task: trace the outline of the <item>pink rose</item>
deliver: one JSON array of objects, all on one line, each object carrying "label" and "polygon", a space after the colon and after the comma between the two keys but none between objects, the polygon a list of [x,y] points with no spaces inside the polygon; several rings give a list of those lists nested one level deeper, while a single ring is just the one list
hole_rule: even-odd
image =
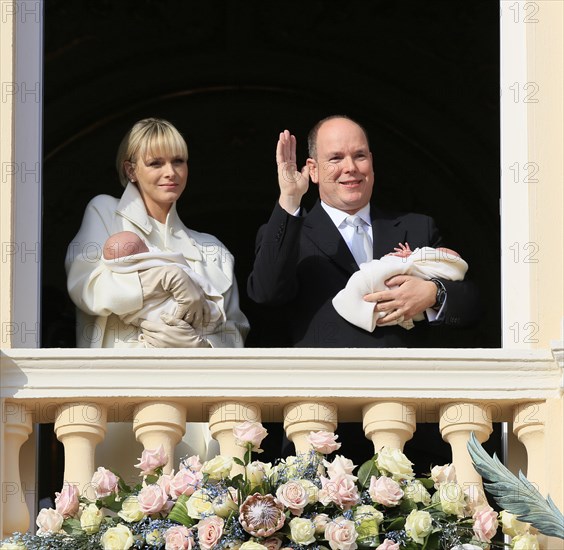
[{"label": "pink rose", "polygon": [[280,550],[282,543],[282,542],[279,538],[275,537],[271,537],[267,539],[262,541],[261,541],[260,545],[261,544],[267,548],[267,550]]},{"label": "pink rose", "polygon": [[109,496],[112,492],[118,495],[118,486],[119,478],[109,470],[108,470],[100,466],[93,475],[91,482],[94,485],[97,498],[103,498]]},{"label": "pink rose", "polygon": [[391,540],[386,538],[376,549],[377,550],[399,550],[399,543],[395,543],[395,542]]},{"label": "pink rose", "polygon": [[56,510],[65,518],[69,518],[74,516],[77,514],[79,507],[79,491],[77,486],[67,483],[65,483],[60,493],[56,493],[55,504]]},{"label": "pink rose", "polygon": [[372,476],[368,492],[373,501],[388,507],[397,506],[405,494],[397,482],[390,478],[385,476],[381,476],[378,478]]},{"label": "pink rose", "polygon": [[224,520],[217,516],[212,516],[200,521],[197,526],[199,543],[202,550],[212,550],[221,538],[223,534]]},{"label": "pink rose", "polygon": [[341,443],[337,442],[338,435],[331,432],[323,431],[319,431],[317,432],[310,432],[310,433],[307,439],[312,446],[314,450],[323,454],[329,454],[337,450],[341,447]]},{"label": "pink rose", "polygon": [[326,526],[329,521],[329,517],[328,515],[324,513],[320,513],[313,517],[313,521],[316,533],[317,534],[319,534],[324,533],[325,529]]},{"label": "pink rose", "polygon": [[328,479],[322,476],[321,477],[322,488],[319,492],[319,501],[326,505],[333,502],[344,510],[348,510],[360,501],[360,496],[357,488],[352,476],[343,476],[333,479]]},{"label": "pink rose", "polygon": [[267,436],[268,432],[260,423],[255,422],[246,421],[240,424],[239,424],[233,428],[233,432],[237,445],[244,447],[251,443],[253,451],[258,451],[262,440]]},{"label": "pink rose", "polygon": [[355,467],[356,467],[350,459],[348,459],[341,455],[337,455],[331,463],[325,460],[322,462],[327,469],[328,474],[331,479],[339,477],[345,475],[349,475],[356,481],[356,477],[351,475]]},{"label": "pink rose", "polygon": [[57,533],[61,530],[64,519],[62,515],[55,510],[50,508],[49,509],[43,508],[39,513],[36,520],[36,523],[39,528],[38,533]]},{"label": "pink rose", "polygon": [[434,466],[431,471],[431,477],[433,480],[435,489],[438,489],[439,485],[443,483],[452,482],[456,482],[456,475],[455,468],[453,464],[442,465]]},{"label": "pink rose", "polygon": [[165,533],[165,550],[192,550],[194,543],[193,534],[186,526],[176,526],[168,529]]},{"label": "pink rose", "polygon": [[202,466],[199,455],[193,455],[193,456],[183,459],[182,462],[183,467],[191,470],[195,472],[199,472],[201,470]]},{"label": "pink rose", "polygon": [[170,484],[174,476],[174,471],[170,474],[162,474],[158,479],[156,482],[167,495],[171,494]]},{"label": "pink rose", "polygon": [[281,503],[290,510],[293,515],[298,516],[302,514],[303,510],[308,503],[308,494],[303,485],[296,481],[289,481],[278,488],[276,492],[276,496]]},{"label": "pink rose", "polygon": [[153,474],[155,470],[159,467],[166,465],[168,461],[168,457],[164,450],[163,445],[160,445],[158,449],[154,450],[144,450],[138,464],[135,465],[136,468],[140,468],[142,470],[141,475],[148,475]]},{"label": "pink rose", "polygon": [[170,494],[173,499],[177,499],[182,494],[189,496],[193,494],[196,489],[200,486],[203,479],[203,474],[200,472],[195,472],[189,469],[181,469],[173,478],[170,483]]},{"label": "pink rose", "polygon": [[476,510],[473,516],[474,521],[473,530],[476,538],[482,542],[490,543],[492,537],[496,534],[498,526],[497,513],[488,505]]},{"label": "pink rose", "polygon": [[332,550],[356,550],[357,546],[356,543],[357,535],[354,522],[346,519],[340,516],[327,524],[324,535]]},{"label": "pink rose", "polygon": [[140,509],[144,514],[149,515],[160,512],[165,506],[168,500],[168,496],[158,484],[152,484],[143,488],[138,495],[138,501]]}]

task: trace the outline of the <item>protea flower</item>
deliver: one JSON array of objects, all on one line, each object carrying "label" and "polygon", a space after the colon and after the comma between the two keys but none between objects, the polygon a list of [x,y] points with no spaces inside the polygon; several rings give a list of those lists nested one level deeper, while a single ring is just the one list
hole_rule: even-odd
[{"label": "protea flower", "polygon": [[239,520],[244,530],[254,537],[269,537],[283,526],[285,521],[284,506],[276,498],[271,495],[261,495],[259,492],[252,495],[248,496],[239,508],[240,515]]}]

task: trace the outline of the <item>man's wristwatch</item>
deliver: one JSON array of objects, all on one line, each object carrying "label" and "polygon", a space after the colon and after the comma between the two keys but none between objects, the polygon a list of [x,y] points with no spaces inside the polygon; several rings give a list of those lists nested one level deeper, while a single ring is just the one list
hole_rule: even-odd
[{"label": "man's wristwatch", "polygon": [[438,311],[440,310],[446,299],[447,294],[446,289],[443,283],[439,279],[433,278],[429,280],[434,283],[437,288],[436,299],[435,303],[432,307],[433,310]]}]

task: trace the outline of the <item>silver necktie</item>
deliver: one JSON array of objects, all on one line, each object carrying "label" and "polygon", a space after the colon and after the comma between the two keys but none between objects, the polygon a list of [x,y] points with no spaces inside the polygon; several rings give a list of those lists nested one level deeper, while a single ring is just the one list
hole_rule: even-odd
[{"label": "silver necktie", "polygon": [[358,265],[373,260],[373,249],[370,237],[364,227],[365,222],[358,215],[352,215],[345,218],[345,223],[354,229],[353,237],[350,246],[352,254]]}]

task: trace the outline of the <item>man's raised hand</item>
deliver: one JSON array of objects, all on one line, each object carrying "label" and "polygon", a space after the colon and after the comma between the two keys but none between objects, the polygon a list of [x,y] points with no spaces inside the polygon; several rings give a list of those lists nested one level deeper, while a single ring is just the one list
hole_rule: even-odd
[{"label": "man's raised hand", "polygon": [[284,210],[293,215],[300,205],[303,195],[307,192],[309,185],[309,167],[305,166],[298,172],[296,158],[296,139],[287,129],[280,133],[276,151],[276,160],[278,168],[278,178],[280,190],[279,204]]}]

